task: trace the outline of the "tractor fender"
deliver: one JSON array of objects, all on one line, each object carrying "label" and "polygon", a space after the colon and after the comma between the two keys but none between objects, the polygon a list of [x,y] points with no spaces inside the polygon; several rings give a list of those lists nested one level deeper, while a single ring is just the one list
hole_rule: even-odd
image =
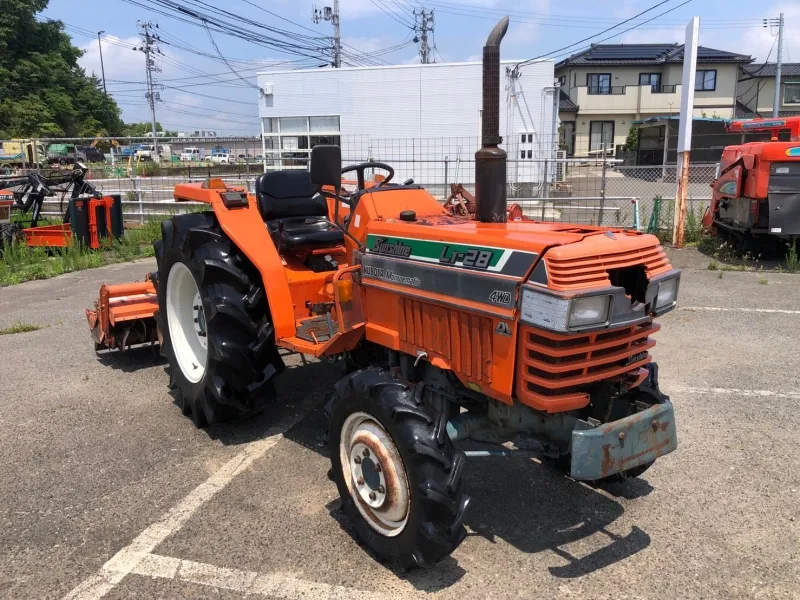
[{"label": "tractor fender", "polygon": [[257,206],[255,198],[248,194],[248,207],[227,208],[220,200],[215,199],[211,204],[222,230],[259,271],[262,278],[275,330],[276,340],[294,336],[296,332],[293,305],[289,286],[284,271],[281,258],[268,232]]}]

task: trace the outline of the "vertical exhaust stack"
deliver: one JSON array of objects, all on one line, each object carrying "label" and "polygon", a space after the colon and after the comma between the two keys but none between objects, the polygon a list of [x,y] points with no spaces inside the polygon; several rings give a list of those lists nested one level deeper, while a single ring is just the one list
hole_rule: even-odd
[{"label": "vertical exhaust stack", "polygon": [[499,133],[500,50],[500,44],[508,28],[510,18],[504,17],[492,30],[483,49],[483,73],[482,148],[476,152],[476,220],[486,223],[502,223],[507,221],[506,210],[507,205],[506,190],[507,176],[506,172],[507,162],[506,152],[497,146],[503,141]]}]

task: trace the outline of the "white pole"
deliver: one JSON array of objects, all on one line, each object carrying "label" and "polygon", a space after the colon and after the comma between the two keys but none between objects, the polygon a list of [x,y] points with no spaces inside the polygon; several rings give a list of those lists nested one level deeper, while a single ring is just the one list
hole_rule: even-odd
[{"label": "white pole", "polygon": [[674,246],[679,248],[683,246],[684,240],[684,229],[688,191],[689,162],[690,158],[697,55],[700,18],[694,16],[686,28],[684,52],[681,105],[678,141],[678,178],[675,203],[674,217],[673,242]]}]

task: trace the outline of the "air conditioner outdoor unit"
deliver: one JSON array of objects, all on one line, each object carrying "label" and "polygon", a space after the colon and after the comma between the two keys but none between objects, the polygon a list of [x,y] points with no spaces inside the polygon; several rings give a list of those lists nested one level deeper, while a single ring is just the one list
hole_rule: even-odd
[{"label": "air conditioner outdoor unit", "polygon": [[562,161],[564,161],[567,159],[567,154],[566,150],[556,150],[556,164],[555,173],[553,181],[555,182],[562,183],[566,180],[567,163]]}]

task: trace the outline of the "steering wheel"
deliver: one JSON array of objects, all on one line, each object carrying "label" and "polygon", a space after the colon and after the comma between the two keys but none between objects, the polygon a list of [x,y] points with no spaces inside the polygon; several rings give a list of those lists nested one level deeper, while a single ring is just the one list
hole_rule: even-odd
[{"label": "steering wheel", "polygon": [[388,176],[383,180],[377,183],[376,187],[380,187],[390,182],[394,176],[395,173],[393,168],[388,164],[380,162],[366,162],[347,166],[342,169],[342,174],[354,171],[357,173],[358,189],[363,191],[365,188],[365,180],[364,175],[366,169],[374,168],[378,168],[387,172]]}]

